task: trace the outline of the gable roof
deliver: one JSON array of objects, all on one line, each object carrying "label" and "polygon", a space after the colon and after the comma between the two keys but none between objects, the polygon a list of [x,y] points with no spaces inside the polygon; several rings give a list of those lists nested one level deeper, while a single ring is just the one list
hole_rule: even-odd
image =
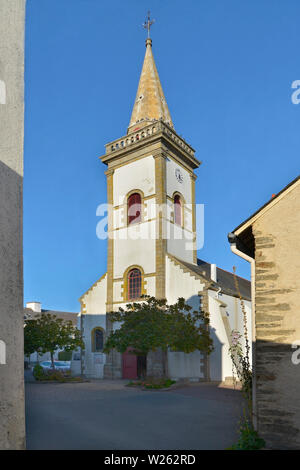
[{"label": "gable roof", "polygon": [[[221,289],[221,293],[237,297],[239,297],[239,294],[236,289],[235,284],[234,278],[234,274],[230,272],[217,267],[217,283],[211,279],[211,264],[201,259],[197,259],[197,265],[192,264],[179,259],[171,256],[176,259],[189,270],[194,273],[202,277],[210,282],[210,287],[215,290]],[[237,276],[238,284],[241,296],[245,300],[251,300],[251,283],[250,281],[239,276]]]},{"label": "gable roof", "polygon": [[[221,292],[226,294],[236,296],[240,296],[236,289],[234,277],[234,274],[221,268],[217,267],[217,280],[216,285],[221,288]],[[236,275],[241,296],[246,300],[251,300],[251,282],[246,279]],[[200,259],[197,259],[198,268],[205,272],[207,278],[210,278],[211,272],[211,264],[204,261]]]},{"label": "gable roof", "polygon": [[71,321],[74,327],[75,326],[77,325],[77,319],[78,313],[69,312],[65,312],[50,310],[42,309],[41,312],[36,312],[29,308],[24,308],[24,315],[26,319],[33,319],[37,316],[39,316],[43,314],[46,314],[55,315],[56,317],[65,321]]},{"label": "gable roof", "polygon": [[284,196],[286,192],[290,191],[295,184],[300,183],[300,175],[293,180],[288,184],[278,193],[263,205],[256,211],[251,215],[244,221],[237,226],[233,231],[233,233],[237,233],[237,235],[249,226],[255,220],[251,220],[258,218],[261,214],[260,213],[265,210],[268,210],[270,205],[270,207],[275,204]]}]

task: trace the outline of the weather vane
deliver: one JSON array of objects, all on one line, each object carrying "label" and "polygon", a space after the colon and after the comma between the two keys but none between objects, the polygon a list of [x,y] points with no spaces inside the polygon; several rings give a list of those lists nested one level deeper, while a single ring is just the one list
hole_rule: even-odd
[{"label": "weather vane", "polygon": [[148,38],[150,38],[150,29],[153,24],[154,24],[155,20],[150,20],[150,11],[148,11],[148,15],[143,25],[144,28],[147,29],[148,33]]}]

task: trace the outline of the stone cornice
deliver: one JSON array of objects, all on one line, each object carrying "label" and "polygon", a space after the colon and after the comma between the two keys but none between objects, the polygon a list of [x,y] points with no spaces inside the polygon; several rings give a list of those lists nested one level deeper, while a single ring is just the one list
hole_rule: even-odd
[{"label": "stone cornice", "polygon": [[141,129],[131,133],[121,138],[111,142],[106,145],[106,152],[104,156],[99,157],[104,164],[115,166],[116,163],[127,157],[130,161],[130,156],[138,150],[156,143],[159,142],[163,145],[165,152],[178,158],[190,168],[194,169],[200,166],[201,162],[194,157],[195,150],[180,137],[176,133],[172,128],[162,121],[156,121],[149,124],[149,125]]}]

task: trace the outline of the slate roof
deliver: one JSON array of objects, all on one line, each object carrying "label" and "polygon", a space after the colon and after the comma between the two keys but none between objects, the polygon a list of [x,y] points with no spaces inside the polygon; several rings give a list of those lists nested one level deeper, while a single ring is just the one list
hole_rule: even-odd
[{"label": "slate roof", "polygon": [[[239,296],[235,286],[234,278],[234,274],[217,267],[217,282],[211,281],[211,264],[201,259],[197,259],[197,266],[193,264],[180,260],[179,261],[191,271],[199,275],[203,276],[207,280],[212,282],[212,287],[217,288],[221,288],[221,292],[225,294],[235,296]],[[239,276],[237,276],[239,288],[242,298],[246,300],[251,300],[251,283],[250,281]]]},{"label": "slate roof", "polygon": [[[78,313],[70,312],[65,312],[50,310],[42,309],[40,314],[48,314],[55,315],[56,317],[61,319],[65,321],[71,321],[74,327],[77,325],[77,317]],[[29,317],[33,318],[37,315],[39,315],[39,312],[36,312],[29,308],[24,308],[24,316],[28,318]]]}]

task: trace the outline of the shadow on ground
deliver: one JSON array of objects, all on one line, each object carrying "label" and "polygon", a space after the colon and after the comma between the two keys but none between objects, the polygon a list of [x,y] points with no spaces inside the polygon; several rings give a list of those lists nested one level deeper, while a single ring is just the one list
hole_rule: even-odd
[{"label": "shadow on ground", "polygon": [[219,388],[216,384],[195,384],[165,392],[140,391],[125,386],[126,381],[107,381],[103,380],[86,383],[47,384],[26,383],[27,449],[95,449],[122,450],[145,449],[153,450],[208,449],[224,449],[236,441],[242,407],[241,392],[230,389]]}]

